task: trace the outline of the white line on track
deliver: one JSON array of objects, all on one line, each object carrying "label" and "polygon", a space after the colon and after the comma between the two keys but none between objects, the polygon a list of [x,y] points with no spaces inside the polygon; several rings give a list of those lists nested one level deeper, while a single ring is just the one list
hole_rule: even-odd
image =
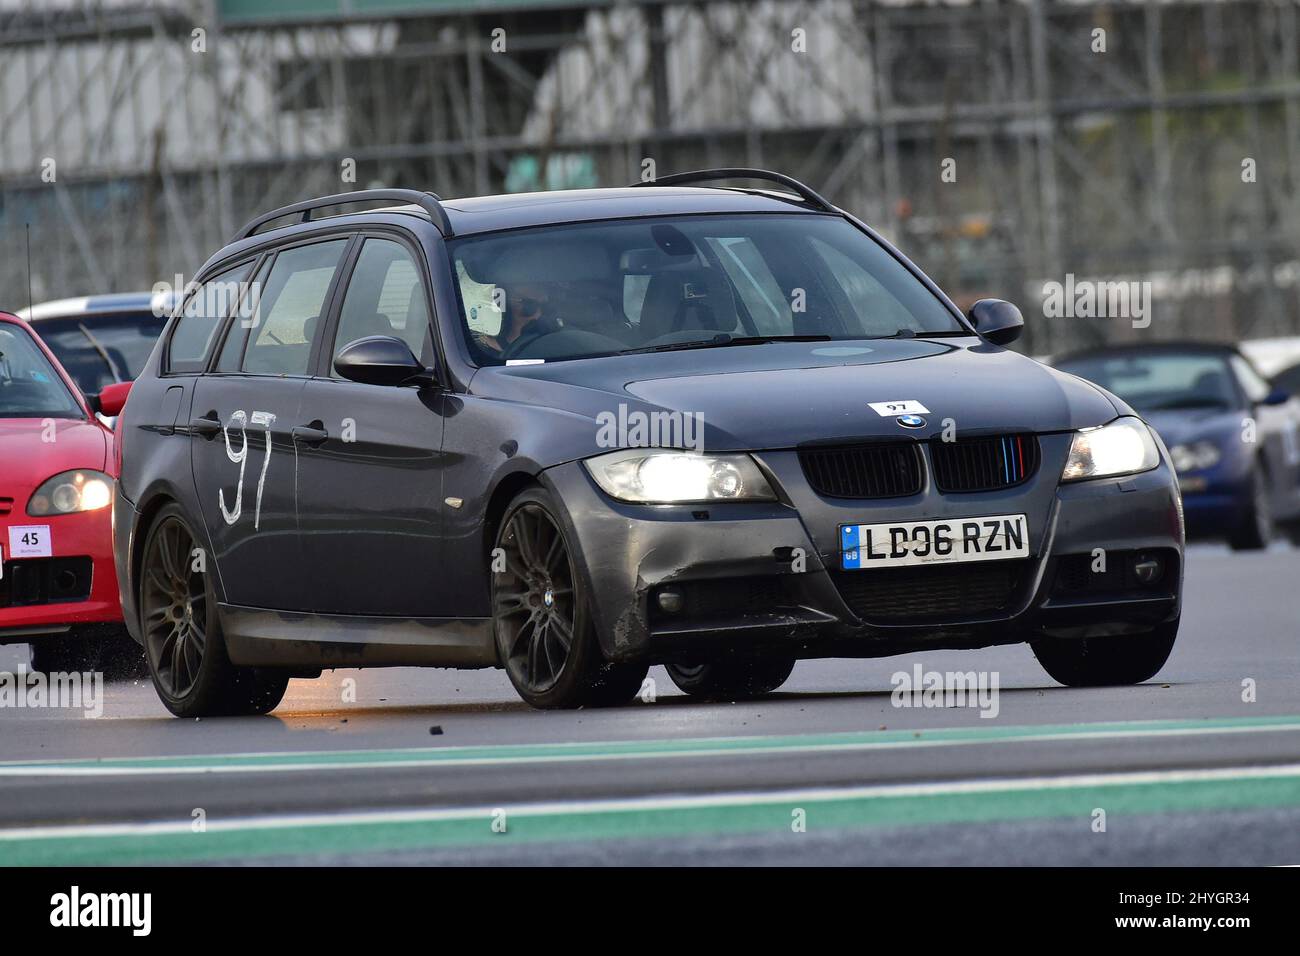
[{"label": "white line on track", "polygon": [[[397,757],[381,760],[348,760],[353,751],[222,754],[210,756],[211,763],[160,765],[155,761],[188,757],[140,758],[141,765],[98,765],[83,757],[84,762],[62,760],[0,763],[0,778],[11,777],[160,776],[210,774],[401,769],[576,762],[624,761],[681,758],[767,756],[786,753],[802,754],[1044,742],[1056,742],[1274,732],[1300,732],[1300,722],[1292,723],[1219,727],[1143,728],[1038,734],[1031,731],[1019,735],[955,738],[811,743],[790,742],[752,746],[725,744],[763,738],[716,738],[722,746],[693,749],[670,743],[661,748],[598,753],[585,751],[506,755]],[[638,740],[573,744],[575,748],[617,747],[642,743]],[[277,761],[281,758],[321,756],[319,761]],[[550,748],[566,745],[524,744],[507,746]],[[220,761],[256,759],[257,763],[225,763]],[[448,748],[443,752],[452,753],[462,748]]]}]

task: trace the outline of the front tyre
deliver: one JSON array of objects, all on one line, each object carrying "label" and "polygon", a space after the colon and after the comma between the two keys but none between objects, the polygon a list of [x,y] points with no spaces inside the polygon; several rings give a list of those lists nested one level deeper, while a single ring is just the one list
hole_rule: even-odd
[{"label": "front tyre", "polygon": [[146,538],[139,587],[140,618],[150,675],[160,698],[169,711],[179,717],[264,714],[275,708],[283,698],[290,677],[282,672],[240,667],[230,664],[216,608],[215,594],[207,575],[195,569],[194,553],[198,542],[180,508],[171,504],[162,510]]},{"label": "front tyre", "polygon": [[1077,687],[1128,685],[1140,683],[1153,677],[1165,664],[1175,643],[1179,622],[1175,620],[1161,625],[1147,633],[1082,639],[1042,639],[1030,643],[1034,655],[1052,678],[1063,685]]},{"label": "front tyre", "polygon": [[795,659],[791,657],[772,657],[754,658],[729,658],[701,664],[666,664],[669,676],[678,688],[689,695],[706,698],[741,699],[765,695],[780,687],[789,677],[795,665]]},{"label": "front tyre", "polygon": [[543,709],[617,705],[628,702],[640,688],[648,670],[647,665],[616,663],[605,660],[593,629],[588,592],[576,568],[558,516],[561,510],[551,494],[543,488],[529,488],[519,493],[506,510],[496,536],[494,554],[502,556],[504,566],[494,566],[491,584],[494,635],[498,656],[518,694],[530,705]]}]

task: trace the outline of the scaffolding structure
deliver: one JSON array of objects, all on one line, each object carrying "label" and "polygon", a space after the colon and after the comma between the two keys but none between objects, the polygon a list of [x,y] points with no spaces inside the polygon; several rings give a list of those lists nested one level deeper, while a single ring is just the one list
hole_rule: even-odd
[{"label": "scaffolding structure", "polygon": [[[36,299],[145,288],[191,273],[257,211],[314,195],[376,185],[430,188],[444,196],[611,184],[702,166],[764,166],[792,174],[887,233],[963,304],[985,295],[1016,300],[1027,315],[1026,349],[1047,352],[1139,336],[1231,339],[1300,333],[1300,4],[1295,0],[845,0],[634,2],[547,0],[293,0],[0,0],[0,308],[27,304],[25,242],[29,226]],[[1143,330],[1122,319],[1044,317],[1043,284],[1067,279],[1151,282],[1151,326]]]}]

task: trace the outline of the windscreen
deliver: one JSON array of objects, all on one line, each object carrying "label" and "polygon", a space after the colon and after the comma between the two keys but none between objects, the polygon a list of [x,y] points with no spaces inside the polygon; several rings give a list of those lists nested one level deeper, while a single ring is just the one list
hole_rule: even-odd
[{"label": "windscreen", "polygon": [[36,323],[37,331],[86,395],[96,394],[105,386],[115,382],[133,380],[139,375],[167,321],[167,315],[157,316],[148,311],[128,313],[47,319]]},{"label": "windscreen", "polygon": [[714,345],[733,337],[808,337],[843,340],[914,334],[962,334],[968,331],[925,285],[876,241],[842,218],[834,216],[753,214],[741,216],[684,216],[540,227],[459,239],[450,245],[461,300],[463,329],[479,364],[499,364],[512,360],[561,360],[673,346]]},{"label": "windscreen", "polygon": [[0,323],[0,418],[84,418],[84,412],[46,356],[23,327],[7,323]]},{"label": "windscreen", "polygon": [[1176,409],[1233,409],[1243,404],[1233,381],[1231,368],[1223,355],[1212,353],[1195,353],[1157,352],[1148,354],[1121,354],[1090,356],[1062,360],[1057,367],[1104,387],[1142,413]]}]

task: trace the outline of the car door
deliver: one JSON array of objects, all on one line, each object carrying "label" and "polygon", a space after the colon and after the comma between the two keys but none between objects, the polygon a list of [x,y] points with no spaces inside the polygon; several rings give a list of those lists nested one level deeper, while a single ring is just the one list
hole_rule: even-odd
[{"label": "car door", "polygon": [[196,382],[191,411],[192,455],[196,489],[226,604],[286,611],[310,606],[308,573],[304,569],[296,512],[296,448],[291,430],[297,421],[301,392],[309,377],[314,341],[320,332],[320,317],[328,308],[350,238],[344,236],[281,248],[261,266],[254,282],[252,297],[227,324],[226,334],[211,369]]},{"label": "car door", "polygon": [[349,342],[371,335],[395,336],[405,341],[427,367],[435,365],[431,297],[421,255],[395,235],[367,235],[353,255],[354,262],[319,359],[318,375],[305,385],[298,417],[298,521],[304,549],[311,559],[315,608],[323,612],[367,616],[444,617],[447,605],[441,571],[442,481],[442,439],[447,406],[445,394],[436,387],[369,385],[345,380],[333,370],[333,359]]}]

